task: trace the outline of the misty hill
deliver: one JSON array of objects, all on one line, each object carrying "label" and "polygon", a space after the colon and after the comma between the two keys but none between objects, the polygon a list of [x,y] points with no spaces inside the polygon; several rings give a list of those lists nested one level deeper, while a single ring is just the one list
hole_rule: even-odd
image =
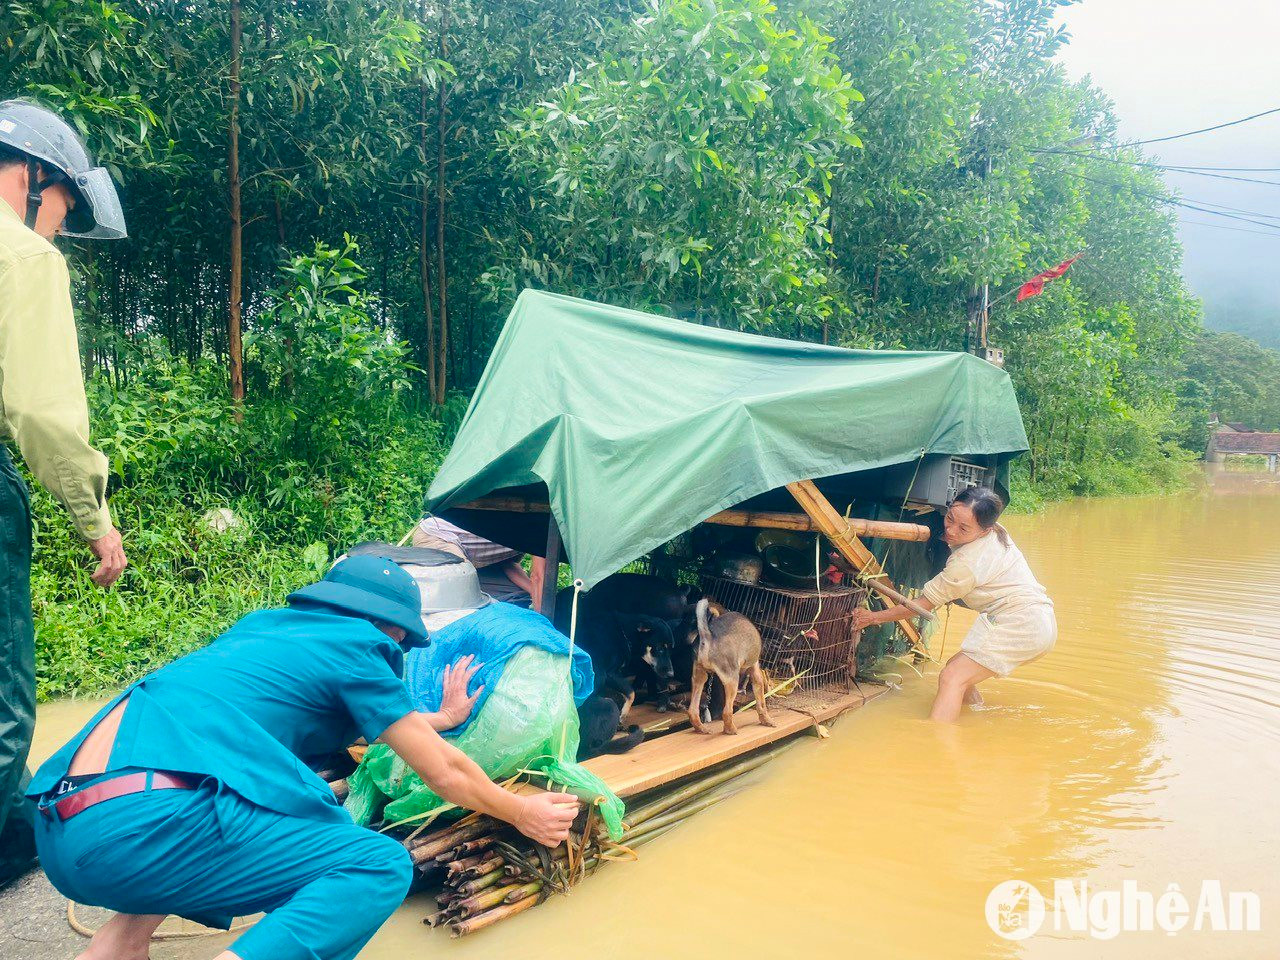
[{"label": "misty hill", "polygon": [[1246,291],[1234,292],[1214,291],[1203,294],[1204,316],[1205,325],[1211,329],[1224,332],[1234,332],[1248,337],[1269,348],[1280,349],[1280,306],[1261,297],[1256,292]]}]

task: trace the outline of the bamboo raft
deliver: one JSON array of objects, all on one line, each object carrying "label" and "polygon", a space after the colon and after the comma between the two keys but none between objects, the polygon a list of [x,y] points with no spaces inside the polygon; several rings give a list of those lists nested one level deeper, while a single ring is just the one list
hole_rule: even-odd
[{"label": "bamboo raft", "polygon": [[[858,580],[857,590],[817,592],[810,598],[801,590],[775,590],[769,604],[757,595],[761,588],[743,588],[730,598],[724,584],[707,584],[723,603],[749,615],[765,634],[765,669],[790,678],[770,694],[769,703],[776,726],[762,726],[750,704],[738,708],[739,735],[721,735],[717,721],[710,736],[693,732],[683,712],[658,713],[653,707],[637,706],[625,720],[645,729],[645,741],[627,753],[602,755],[584,764],[628,804],[622,837],[615,842],[608,837],[592,803],[587,804],[565,843],[553,851],[532,843],[504,823],[473,813],[449,825],[420,828],[402,839],[420,876],[414,889],[434,893],[438,910],[423,922],[462,937],[529,910],[556,893],[565,893],[608,861],[636,859],[637,848],[675,828],[682,821],[738,792],[743,777],[772,760],[803,732],[826,737],[825,723],[887,692],[888,687],[860,681],[854,676],[857,639],[844,606],[862,601],[868,590],[885,606],[900,602],[928,616],[892,584],[860,536],[924,542],[930,529],[918,524],[872,521],[842,516],[810,480],[786,486],[802,513],[725,510],[705,520],[706,524],[822,533]],[[558,528],[545,501],[490,496],[464,505],[469,510],[547,514],[547,538],[545,554],[533,561],[535,607],[549,617],[554,610],[561,545]],[[921,647],[920,634],[909,621],[898,624],[913,646]],[[340,798],[346,791],[344,780],[331,784]],[[526,783],[507,788],[522,791],[541,787]]]},{"label": "bamboo raft", "polygon": [[[563,894],[610,861],[637,859],[635,850],[742,789],[744,777],[786,750],[800,733],[826,734],[824,724],[888,691],[886,686],[858,682],[853,693],[837,687],[769,698],[776,727],[761,726],[753,709],[741,707],[738,736],[693,733],[683,712],[660,713],[647,704],[637,707],[627,719],[646,730],[646,740],[627,754],[601,756],[584,764],[629,804],[621,839],[611,841],[591,805],[587,804],[567,842],[552,851],[528,841],[507,825],[475,813],[456,822],[411,833],[403,841],[419,875],[414,890],[434,893],[438,910],[423,923],[448,929],[453,937],[466,936],[535,907],[554,894]],[[331,784],[340,798],[346,794],[346,781],[336,780]],[[520,784],[507,788],[519,791],[536,789],[536,785]]]}]

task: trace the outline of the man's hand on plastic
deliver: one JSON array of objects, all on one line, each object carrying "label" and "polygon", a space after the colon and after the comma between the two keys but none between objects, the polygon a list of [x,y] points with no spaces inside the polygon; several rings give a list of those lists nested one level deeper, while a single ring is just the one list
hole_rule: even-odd
[{"label": "man's hand on plastic", "polygon": [[544,792],[523,797],[520,812],[512,824],[525,836],[547,847],[555,847],[565,840],[578,812],[579,803],[577,798],[570,794]]},{"label": "man's hand on plastic", "polygon": [[90,549],[100,562],[90,579],[97,585],[106,589],[115,583],[128,565],[128,560],[123,547],[121,533],[113,526],[105,536],[89,542]]},{"label": "man's hand on plastic", "polygon": [[442,724],[432,724],[438,730],[451,729],[463,723],[469,718],[476,703],[484,689],[484,685],[479,686],[473,694],[468,695],[467,690],[473,676],[484,664],[476,663],[474,655],[467,655],[451,666],[445,666],[441,706],[438,712]]}]

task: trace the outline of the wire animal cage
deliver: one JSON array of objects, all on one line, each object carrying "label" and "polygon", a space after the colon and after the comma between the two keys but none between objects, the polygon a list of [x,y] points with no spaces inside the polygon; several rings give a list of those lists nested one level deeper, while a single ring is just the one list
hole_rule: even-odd
[{"label": "wire animal cage", "polygon": [[739,612],[752,621],[760,631],[763,643],[761,664],[769,675],[771,685],[785,684],[786,705],[800,709],[822,706],[832,695],[852,692],[856,685],[856,654],[860,631],[854,629],[850,615],[862,601],[866,591],[860,587],[834,586],[822,589],[781,587],[748,583],[703,575],[698,582],[703,594],[728,609]]}]

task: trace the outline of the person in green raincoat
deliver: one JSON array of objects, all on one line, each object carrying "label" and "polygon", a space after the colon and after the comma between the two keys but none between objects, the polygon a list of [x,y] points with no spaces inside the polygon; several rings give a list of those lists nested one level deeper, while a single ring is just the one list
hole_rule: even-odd
[{"label": "person in green raincoat", "polygon": [[[126,231],[118,198],[106,169],[96,166],[73,129],[53,112],[25,100],[0,101],[0,433],[15,443],[31,473],[66,507],[76,528],[100,561],[92,580],[104,588],[114,583],[128,564],[120,534],[113,525],[106,501],[107,461],[89,442],[89,425],[66,263],[51,241],[57,235],[104,239],[124,238]],[[5,444],[0,443],[0,887],[25,871],[35,861],[30,808],[23,799],[26,764],[35,718],[35,658],[30,586],[32,528],[27,491]]]}]

